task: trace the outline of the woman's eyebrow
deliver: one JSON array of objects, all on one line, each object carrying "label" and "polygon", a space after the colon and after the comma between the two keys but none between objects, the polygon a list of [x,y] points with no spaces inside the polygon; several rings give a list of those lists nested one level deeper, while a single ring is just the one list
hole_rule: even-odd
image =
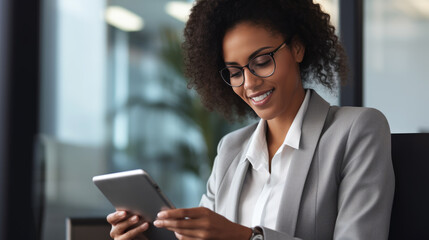
[{"label": "woman's eyebrow", "polygon": [[266,49],[272,48],[274,47],[270,47],[266,46],[268,47],[263,47],[257,50],[251,54],[248,58],[249,61],[255,57],[262,51]]},{"label": "woman's eyebrow", "polygon": [[[272,48],[274,47],[272,47],[266,46],[268,47],[264,47],[260,48],[252,53],[248,58],[249,61],[255,57],[262,51],[266,49]],[[236,62],[225,62],[225,65],[240,65]]]}]

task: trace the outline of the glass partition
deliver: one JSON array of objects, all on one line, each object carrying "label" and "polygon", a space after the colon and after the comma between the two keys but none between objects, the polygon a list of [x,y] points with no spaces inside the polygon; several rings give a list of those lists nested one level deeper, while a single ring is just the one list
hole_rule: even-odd
[{"label": "glass partition", "polygon": [[364,106],[374,107],[382,111],[386,116],[394,133],[406,133],[429,132],[429,113],[427,105],[429,98],[427,92],[429,88],[429,70],[428,66],[429,60],[429,30],[429,2],[424,0],[369,0],[364,2],[364,90]]},{"label": "glass partition", "polygon": [[216,144],[222,136],[240,125],[229,124],[215,113],[208,113],[201,105],[195,93],[187,88],[183,73],[181,45],[183,26],[192,3],[161,1],[114,1],[96,0],[89,2],[81,0],[47,0],[43,6],[42,75],[42,113],[40,146],[45,164],[45,207],[43,239],[62,239],[65,235],[65,218],[70,217],[104,217],[114,209],[90,181],[94,175],[140,168],[147,170],[177,207],[197,206],[203,192],[216,151]]}]

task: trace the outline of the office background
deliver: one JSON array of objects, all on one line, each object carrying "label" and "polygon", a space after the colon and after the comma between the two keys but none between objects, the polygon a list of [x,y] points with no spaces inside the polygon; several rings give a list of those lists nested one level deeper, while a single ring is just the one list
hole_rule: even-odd
[{"label": "office background", "polygon": [[[254,120],[250,119],[241,123],[228,123],[216,114],[205,112],[194,92],[187,89],[182,67],[180,45],[186,14],[192,1],[142,0],[37,0],[22,4],[12,0],[0,0],[0,239],[63,239],[65,235],[65,217],[100,217],[114,210],[92,184],[92,176],[104,173],[139,168],[147,169],[178,208],[196,206],[204,190],[215,152],[217,141],[226,133]],[[352,0],[348,1],[327,0],[319,1],[330,14],[348,53],[351,70],[349,82],[334,94],[314,85],[331,104],[376,107],[385,114],[394,133],[429,132],[428,90],[429,20],[429,3],[424,0]],[[117,18],[128,19],[122,26]]]}]

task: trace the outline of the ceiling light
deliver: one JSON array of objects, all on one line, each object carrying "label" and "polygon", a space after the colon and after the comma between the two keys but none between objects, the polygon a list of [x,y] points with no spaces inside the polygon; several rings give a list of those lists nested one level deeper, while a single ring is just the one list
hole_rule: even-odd
[{"label": "ceiling light", "polygon": [[413,0],[408,3],[411,4],[414,8],[415,10],[423,16],[429,17],[429,1],[425,0]]},{"label": "ceiling light", "polygon": [[173,17],[183,22],[185,22],[188,20],[192,6],[192,3],[183,2],[179,1],[171,1],[166,4],[165,9],[166,12]]},{"label": "ceiling light", "polygon": [[110,6],[106,9],[105,16],[106,22],[115,27],[124,31],[130,32],[135,31],[139,31],[143,29],[144,23],[143,19],[139,16],[132,12],[122,7],[116,6]]},{"label": "ceiling light", "polygon": [[394,2],[394,6],[401,11],[406,14],[414,18],[421,18],[419,17],[425,18],[429,18],[429,1],[425,0],[412,0],[406,1],[398,0]]}]

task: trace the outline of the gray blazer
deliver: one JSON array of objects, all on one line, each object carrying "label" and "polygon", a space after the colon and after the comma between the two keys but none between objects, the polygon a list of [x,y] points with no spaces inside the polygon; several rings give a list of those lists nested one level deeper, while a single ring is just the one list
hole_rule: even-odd
[{"label": "gray blazer", "polygon": [[[384,115],[375,109],[365,108],[331,106],[312,90],[308,108],[303,121],[300,149],[295,151],[284,189],[277,225],[277,231],[263,227],[265,240],[308,239],[341,239],[382,240],[388,238],[390,217],[394,191],[394,176],[391,158],[390,130]],[[201,205],[222,215],[234,222],[238,221],[238,206],[241,190],[249,165],[248,161],[239,162],[244,158],[252,135],[258,124],[254,124],[228,134],[220,141],[213,169],[207,185],[207,193],[202,196]]]}]

